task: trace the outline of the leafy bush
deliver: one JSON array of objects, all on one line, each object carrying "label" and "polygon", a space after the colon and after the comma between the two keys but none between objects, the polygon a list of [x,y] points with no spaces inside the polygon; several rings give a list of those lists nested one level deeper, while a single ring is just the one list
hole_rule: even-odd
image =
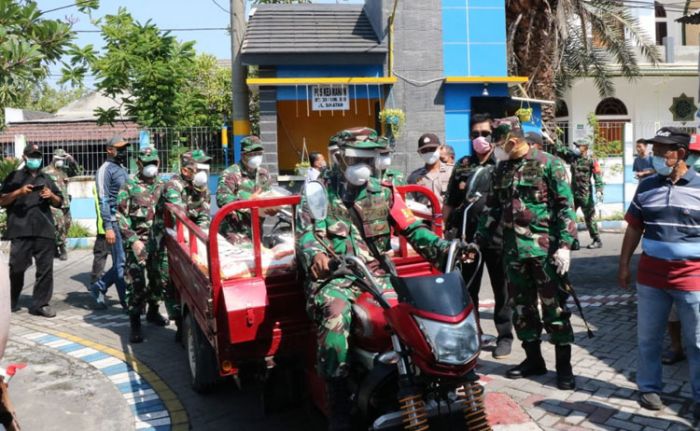
[{"label": "leafy bush", "polygon": [[89,237],[93,236],[92,231],[78,222],[73,222],[70,227],[68,233],[67,237],[72,238],[78,238]]},{"label": "leafy bush", "polygon": [[7,226],[7,215],[5,210],[1,208],[0,209],[0,238],[5,233]]},{"label": "leafy bush", "polygon": [[16,170],[20,163],[20,160],[13,158],[5,158],[0,160],[0,185],[8,175],[15,170]]}]

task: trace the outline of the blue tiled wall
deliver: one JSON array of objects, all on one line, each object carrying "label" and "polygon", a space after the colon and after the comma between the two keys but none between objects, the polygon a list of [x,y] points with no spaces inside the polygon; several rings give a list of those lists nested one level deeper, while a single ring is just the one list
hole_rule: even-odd
[{"label": "blue tiled wall", "polygon": [[505,0],[442,0],[444,67],[446,76],[507,76]]}]

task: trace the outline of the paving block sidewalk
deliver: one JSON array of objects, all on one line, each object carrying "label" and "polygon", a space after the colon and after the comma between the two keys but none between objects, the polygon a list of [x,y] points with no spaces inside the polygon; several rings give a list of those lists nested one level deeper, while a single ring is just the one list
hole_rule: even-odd
[{"label": "paving block sidewalk", "polygon": [[[636,362],[636,309],[633,292],[621,291],[614,283],[621,235],[603,235],[604,250],[585,250],[574,254],[572,279],[580,295],[585,296],[585,314],[597,336],[588,340],[581,318],[576,315],[572,320],[576,334],[576,345],[573,351],[574,369],[578,376],[578,389],[574,391],[558,391],[555,382],[553,347],[543,343],[545,357],[550,371],[547,375],[531,379],[512,381],[502,377],[507,369],[525,359],[516,341],[511,357],[495,361],[488,352],[483,352],[478,370],[484,377],[486,390],[499,406],[499,410],[522,411],[525,422],[498,425],[498,430],[643,430],[697,430],[697,425],[692,422],[692,402],[686,361],[664,369],[666,409],[658,413],[640,409],[636,401],[636,387],[634,381]],[[234,423],[238,430],[314,430],[319,423],[304,408],[265,416],[254,393],[237,390],[233,384],[225,385],[212,395],[201,396],[193,392],[189,386],[187,364],[184,350],[173,342],[174,329],[145,325],[147,342],[133,346],[128,343],[128,320],[116,302],[116,291],[110,290],[112,305],[107,311],[95,311],[91,309],[92,300],[86,289],[92,257],[88,251],[72,251],[68,262],[56,261],[54,306],[58,313],[56,319],[44,319],[28,315],[25,309],[13,315],[13,324],[26,327],[40,327],[69,333],[131,354],[148,366],[170,387],[186,409],[193,430],[229,429]],[[494,334],[488,284],[484,284],[481,289],[484,307],[481,314],[484,331]],[[24,293],[27,301],[31,289],[27,288]]]}]

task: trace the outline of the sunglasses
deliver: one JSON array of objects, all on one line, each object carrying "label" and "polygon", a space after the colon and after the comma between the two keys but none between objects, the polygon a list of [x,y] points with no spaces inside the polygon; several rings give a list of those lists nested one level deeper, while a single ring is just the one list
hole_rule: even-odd
[{"label": "sunglasses", "polygon": [[479,137],[480,136],[485,138],[486,137],[491,136],[492,132],[490,131],[472,131],[470,135],[471,137],[471,139],[475,139]]}]

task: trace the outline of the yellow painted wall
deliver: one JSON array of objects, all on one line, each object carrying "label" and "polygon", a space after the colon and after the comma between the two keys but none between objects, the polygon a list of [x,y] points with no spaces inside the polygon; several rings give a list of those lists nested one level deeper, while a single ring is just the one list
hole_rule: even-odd
[{"label": "yellow painted wall", "polygon": [[327,156],[328,138],[343,129],[362,126],[377,128],[377,118],[379,102],[376,98],[368,101],[367,99],[350,100],[350,109],[346,111],[314,111],[310,109],[307,114],[307,103],[303,101],[277,101],[277,128],[279,172],[284,175],[293,173],[295,165],[300,162],[304,140],[309,152],[317,151]]}]

